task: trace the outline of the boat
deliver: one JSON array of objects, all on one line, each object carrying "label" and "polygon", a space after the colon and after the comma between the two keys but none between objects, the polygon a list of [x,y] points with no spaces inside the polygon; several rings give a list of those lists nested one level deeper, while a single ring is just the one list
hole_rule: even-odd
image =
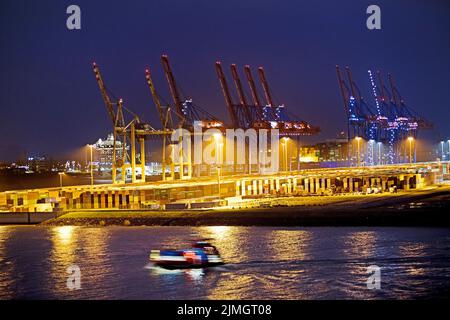
[{"label": "boat", "polygon": [[156,266],[168,269],[188,269],[212,267],[217,266],[225,264],[224,263],[216,247],[204,240],[194,242],[191,248],[178,250],[173,250],[169,249],[163,250],[152,250],[150,256],[150,262]]}]

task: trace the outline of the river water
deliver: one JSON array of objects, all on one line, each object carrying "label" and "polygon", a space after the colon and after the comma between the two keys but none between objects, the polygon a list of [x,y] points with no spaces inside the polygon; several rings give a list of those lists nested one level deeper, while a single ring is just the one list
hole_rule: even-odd
[{"label": "river water", "polygon": [[[65,226],[59,227],[16,226],[0,226],[0,299],[7,299],[201,299],[390,299],[450,297],[450,229],[424,228],[387,228],[331,227],[301,228],[269,227],[107,227],[102,228]],[[205,270],[169,271],[157,268],[148,263],[148,256],[151,249],[185,247],[194,235],[214,238],[213,242],[218,248],[227,264],[223,266]],[[81,289],[71,291],[67,286],[67,267],[77,265],[81,272]],[[367,268],[372,265],[380,267],[381,289],[367,289]]]}]

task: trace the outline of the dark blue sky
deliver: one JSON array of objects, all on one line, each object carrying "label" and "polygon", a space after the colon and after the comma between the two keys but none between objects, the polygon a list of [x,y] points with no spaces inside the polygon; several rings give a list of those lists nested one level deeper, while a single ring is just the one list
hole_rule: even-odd
[{"label": "dark blue sky", "polygon": [[[399,89],[408,104],[435,124],[436,132],[449,138],[450,100],[450,1],[295,1],[238,0],[216,1],[207,0],[115,1],[55,0],[49,1],[1,0],[0,5],[0,111],[0,159],[15,159],[21,154],[45,154],[59,156],[106,135],[112,128],[91,69],[92,60],[100,65],[106,84],[119,96],[124,98],[128,107],[157,127],[158,118],[145,82],[144,68],[150,66],[158,91],[170,100],[160,61],[160,54],[167,53],[182,91],[193,98],[201,106],[217,116],[229,119],[214,68],[214,61],[222,60],[229,76],[228,64],[264,66],[276,99],[302,118],[323,129],[318,139],[332,138],[345,127],[345,118],[336,79],[334,64],[350,65],[356,81],[369,96],[367,69],[373,67],[393,74]],[[365,27],[366,7],[371,4],[380,5],[382,12],[382,30],[370,31]],[[82,31],[69,31],[66,27],[66,7],[71,4],[80,5],[82,13]]]}]

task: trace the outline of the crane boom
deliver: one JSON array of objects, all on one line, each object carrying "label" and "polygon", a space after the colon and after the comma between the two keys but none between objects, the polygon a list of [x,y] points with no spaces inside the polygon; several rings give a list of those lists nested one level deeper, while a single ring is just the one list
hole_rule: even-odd
[{"label": "crane boom", "polygon": [[345,110],[345,111],[348,117],[349,116],[348,103],[348,98],[346,94],[345,93],[344,82],[341,75],[340,69],[338,65],[336,65],[336,70],[339,84]]},{"label": "crane boom", "polygon": [[101,94],[107,109],[109,115],[114,125],[116,122],[116,116],[114,111],[113,104],[108,94],[102,78],[101,75],[100,71],[96,63],[94,61],[93,66],[93,70],[98,84],[100,89]]},{"label": "crane boom", "polygon": [[184,116],[182,104],[179,93],[177,88],[175,79],[172,72],[167,55],[162,55],[161,58],[163,66],[166,76],[171,94],[174,101],[177,113],[177,114],[180,118],[180,124],[182,125],[185,121],[186,120]]},{"label": "crane boom", "polygon": [[274,106],[268,83],[266,79],[265,74],[263,67],[259,67],[258,70],[258,72],[260,79],[264,92],[267,104],[268,105],[272,107],[274,107]]},{"label": "crane boom", "polygon": [[162,126],[165,127],[165,119],[164,112],[154,86],[151,76],[150,70],[146,68],[145,72],[146,76],[146,80],[152,95],[153,100],[158,112]]},{"label": "crane boom", "polygon": [[394,82],[391,74],[389,72],[388,74],[388,79],[391,87],[392,97],[395,105],[398,106],[398,103],[397,90],[394,84]]},{"label": "crane boom", "polygon": [[238,118],[236,113],[234,109],[233,103],[227,83],[222,69],[221,62],[217,61],[215,65],[217,74],[221,85],[222,90],[225,100],[233,126],[238,129],[239,125]]},{"label": "crane boom", "polygon": [[386,95],[384,90],[385,90],[381,74],[381,73],[378,69],[377,74],[380,86],[380,90],[381,98],[382,102],[384,102],[388,99],[386,99]]},{"label": "crane boom", "polygon": [[261,106],[261,104],[256,88],[254,80],[252,75],[251,70],[249,65],[245,65],[244,68],[244,69],[246,76],[251,92],[253,101],[256,107],[257,106]]},{"label": "crane boom", "polygon": [[252,124],[253,120],[249,109],[245,95],[243,89],[242,84],[239,77],[235,63],[234,65],[233,63],[230,67],[232,75],[238,95],[240,102],[240,103],[244,110],[244,114],[248,125]]},{"label": "crane boom", "polygon": [[347,74],[349,83],[351,91],[352,96],[356,99],[356,94],[353,80],[352,79],[352,75],[349,67],[347,66],[345,67]]}]

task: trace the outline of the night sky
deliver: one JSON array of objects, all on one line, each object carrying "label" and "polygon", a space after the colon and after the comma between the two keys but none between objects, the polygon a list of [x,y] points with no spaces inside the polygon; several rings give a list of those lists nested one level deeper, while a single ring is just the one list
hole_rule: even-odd
[{"label": "night sky", "polygon": [[[13,160],[24,155],[47,155],[62,157],[88,143],[92,143],[113,130],[90,65],[95,60],[100,67],[106,84],[118,96],[123,97],[127,106],[155,127],[159,125],[158,117],[145,81],[144,68],[151,68],[157,91],[171,102],[160,61],[161,53],[168,54],[181,91],[202,107],[217,116],[229,120],[214,66],[216,59],[223,62],[230,86],[232,86],[228,65],[236,62],[241,72],[243,64],[251,64],[255,77],[258,65],[263,65],[276,100],[301,118],[321,127],[322,133],[310,141],[332,138],[347,126],[336,78],[335,64],[350,65],[354,78],[367,97],[371,93],[366,69],[371,68],[393,73],[397,86],[408,105],[434,123],[436,135],[450,139],[450,1],[424,1],[296,1],[237,0],[217,1],[210,0],[112,1],[57,0],[49,1],[1,0],[0,5],[0,160]],[[69,31],[66,27],[66,7],[72,4],[80,5],[82,14],[81,31]],[[381,6],[382,30],[369,31],[366,27],[366,9],[371,3]]]}]

